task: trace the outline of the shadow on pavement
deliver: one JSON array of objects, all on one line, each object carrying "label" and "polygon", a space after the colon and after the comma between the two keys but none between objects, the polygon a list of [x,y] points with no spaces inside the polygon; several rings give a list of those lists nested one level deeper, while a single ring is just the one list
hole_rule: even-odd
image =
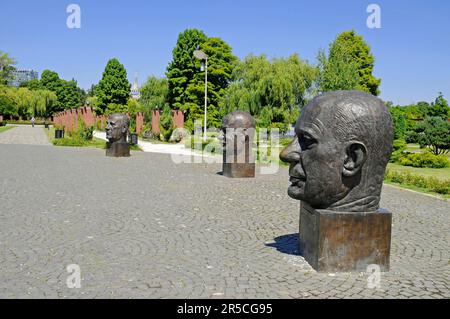
[{"label": "shadow on pavement", "polygon": [[299,233],[294,233],[296,234],[292,234],[280,236],[275,238],[273,243],[266,244],[266,246],[270,247],[275,248],[280,252],[286,254],[300,256],[299,247]]}]

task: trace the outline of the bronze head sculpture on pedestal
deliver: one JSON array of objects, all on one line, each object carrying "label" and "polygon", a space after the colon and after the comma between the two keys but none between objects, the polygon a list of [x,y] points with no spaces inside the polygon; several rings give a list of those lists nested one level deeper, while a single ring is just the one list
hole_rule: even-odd
[{"label": "bronze head sculpture on pedestal", "polygon": [[384,173],[392,151],[393,133],[392,121],[387,108],[381,100],[367,93],[356,91],[337,91],[322,94],[312,100],[308,105],[303,108],[295,127],[296,139],[282,151],[280,158],[291,165],[289,171],[291,185],[288,190],[289,196],[305,202],[315,209],[323,209],[339,212],[369,212],[378,210]]},{"label": "bronze head sculpture on pedestal", "polygon": [[127,137],[129,124],[129,120],[128,116],[124,114],[116,113],[117,114],[112,114],[108,117],[107,121],[106,132],[106,137],[110,143],[116,143],[114,142],[124,143],[127,141]]},{"label": "bronze head sculpture on pedestal", "polygon": [[108,140],[106,154],[107,156],[116,157],[126,157],[130,156],[130,151],[129,146],[127,142],[127,138],[129,125],[129,117],[125,114],[116,113],[109,116],[107,120],[106,133],[106,137]]},{"label": "bronze head sculpture on pedestal", "polygon": [[242,111],[234,111],[223,118],[221,129],[223,136],[222,135],[223,151],[223,175],[227,177],[236,178],[250,178],[255,177],[255,162],[252,149],[255,132],[256,123],[250,113]]}]

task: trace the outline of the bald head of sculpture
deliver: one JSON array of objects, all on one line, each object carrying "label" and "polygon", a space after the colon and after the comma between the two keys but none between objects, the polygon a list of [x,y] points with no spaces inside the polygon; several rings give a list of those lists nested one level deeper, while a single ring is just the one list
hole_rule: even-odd
[{"label": "bald head of sculpture", "polygon": [[296,137],[280,154],[281,159],[290,164],[289,174],[291,184],[288,189],[288,193],[292,198],[304,201],[314,208],[345,212],[363,212],[374,211],[379,208],[380,195],[385,171],[392,150],[393,132],[392,121],[387,108],[381,100],[369,94],[358,91],[338,91],[321,94],[304,107],[295,127]]},{"label": "bald head of sculpture", "polygon": [[129,124],[129,119],[126,114],[116,113],[117,114],[112,114],[108,117],[107,121],[106,132],[106,137],[110,143],[120,142],[118,143],[127,143],[127,136]]}]

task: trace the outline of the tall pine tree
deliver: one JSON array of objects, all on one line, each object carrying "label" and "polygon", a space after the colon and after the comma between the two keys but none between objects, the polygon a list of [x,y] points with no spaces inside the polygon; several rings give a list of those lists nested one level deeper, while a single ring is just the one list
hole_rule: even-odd
[{"label": "tall pine tree", "polygon": [[109,104],[113,104],[125,106],[130,95],[131,86],[127,78],[127,73],[123,65],[115,58],[109,60],[104,70],[102,78],[96,87],[95,92],[98,99],[98,104],[96,109],[96,113],[103,114],[107,108]]}]

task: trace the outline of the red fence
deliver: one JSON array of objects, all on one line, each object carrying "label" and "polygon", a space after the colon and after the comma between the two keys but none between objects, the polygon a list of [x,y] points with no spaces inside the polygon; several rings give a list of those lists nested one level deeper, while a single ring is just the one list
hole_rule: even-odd
[{"label": "red fence", "polygon": [[[95,116],[91,108],[89,107],[84,107],[77,109],[73,109],[54,114],[53,118],[54,126],[63,127],[66,131],[71,132],[77,129],[79,120],[83,120],[87,127],[97,125],[101,129],[105,129],[106,127],[107,116],[104,115],[100,116]],[[161,111],[155,109],[152,113],[152,131],[155,135],[160,133],[160,117]],[[182,111],[176,110],[172,112],[173,121],[175,128],[182,128],[184,125],[184,115]],[[139,112],[136,116],[136,131],[138,134],[142,133],[144,125],[144,114]]]}]

